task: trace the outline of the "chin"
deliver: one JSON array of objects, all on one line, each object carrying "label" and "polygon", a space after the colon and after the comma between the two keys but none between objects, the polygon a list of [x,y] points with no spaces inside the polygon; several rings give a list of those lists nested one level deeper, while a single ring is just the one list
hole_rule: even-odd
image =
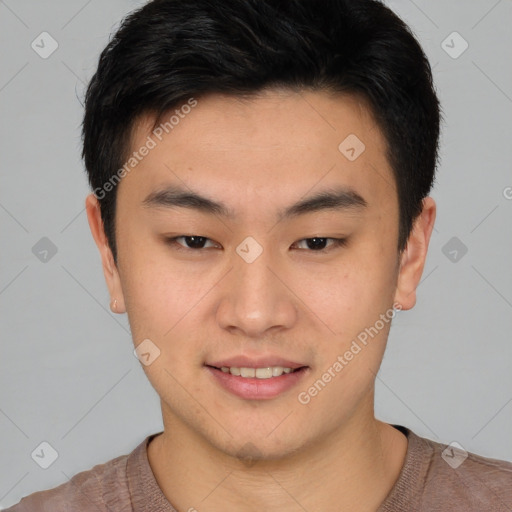
[{"label": "chin", "polygon": [[260,436],[254,435],[236,439],[231,441],[227,446],[218,448],[229,456],[239,460],[246,466],[252,466],[258,462],[273,461],[285,459],[297,453],[304,445],[303,440],[287,437],[286,442],[282,438],[269,439],[267,434]]}]

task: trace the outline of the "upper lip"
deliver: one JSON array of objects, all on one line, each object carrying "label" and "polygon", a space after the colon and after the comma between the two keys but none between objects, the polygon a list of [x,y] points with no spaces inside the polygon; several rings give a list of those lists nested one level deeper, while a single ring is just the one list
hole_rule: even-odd
[{"label": "upper lip", "polygon": [[206,363],[207,366],[212,366],[217,368],[228,367],[263,368],[267,367],[282,366],[280,367],[295,369],[300,368],[306,365],[292,361],[277,356],[251,357],[240,355],[224,359]]}]

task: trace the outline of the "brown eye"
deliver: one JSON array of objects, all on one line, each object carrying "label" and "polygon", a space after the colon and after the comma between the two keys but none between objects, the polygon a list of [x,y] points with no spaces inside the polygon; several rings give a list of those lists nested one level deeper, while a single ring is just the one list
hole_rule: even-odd
[{"label": "brown eye", "polygon": [[[345,238],[341,239],[337,238],[317,237],[311,238],[306,238],[299,241],[299,242],[306,242],[307,248],[313,252],[326,252],[333,248],[334,248],[346,245],[347,239]],[[327,241],[332,240],[334,242],[326,248]]]},{"label": "brown eye", "polygon": [[[166,243],[174,247],[178,250],[184,250],[199,251],[204,248],[206,241],[210,240],[209,238],[201,236],[195,235],[182,235],[175,237],[166,239]],[[185,246],[177,240],[183,239]]]}]

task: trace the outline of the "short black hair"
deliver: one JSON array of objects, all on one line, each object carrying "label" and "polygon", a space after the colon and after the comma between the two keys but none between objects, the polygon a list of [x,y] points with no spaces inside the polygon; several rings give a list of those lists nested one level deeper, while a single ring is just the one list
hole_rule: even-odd
[{"label": "short black hair", "polygon": [[333,91],[357,95],[365,100],[386,141],[388,161],[393,171],[398,193],[399,213],[398,251],[403,252],[414,221],[421,211],[422,203],[433,185],[439,158],[438,150],[441,109],[434,87],[431,68],[427,58],[411,30],[393,11],[377,0],[153,0],[126,16],[100,56],[97,69],[87,88],[82,129],[83,157],[90,184],[99,200],[103,224],[109,245],[117,263],[115,232],[116,186],[105,187],[129,159],[131,134],[141,115],[154,114],[156,119],[153,129],[167,112],[179,105],[208,94],[217,93],[246,97],[274,87],[295,90]]}]

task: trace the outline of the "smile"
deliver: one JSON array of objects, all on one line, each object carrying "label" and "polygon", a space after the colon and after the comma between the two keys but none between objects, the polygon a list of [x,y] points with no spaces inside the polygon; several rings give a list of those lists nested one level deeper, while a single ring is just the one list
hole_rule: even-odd
[{"label": "smile", "polygon": [[215,386],[219,386],[226,391],[243,399],[250,400],[261,400],[274,398],[297,386],[309,372],[310,368],[306,366],[293,369],[288,367],[276,366],[252,368],[246,367],[217,367],[206,365],[204,367],[207,371]]},{"label": "smile", "polygon": [[219,369],[225,373],[230,373],[231,375],[240,376],[244,378],[249,378],[268,379],[274,377],[278,377],[284,374],[292,373],[300,368],[294,369],[280,366],[266,367],[255,368],[241,367],[224,367],[224,366]]}]

